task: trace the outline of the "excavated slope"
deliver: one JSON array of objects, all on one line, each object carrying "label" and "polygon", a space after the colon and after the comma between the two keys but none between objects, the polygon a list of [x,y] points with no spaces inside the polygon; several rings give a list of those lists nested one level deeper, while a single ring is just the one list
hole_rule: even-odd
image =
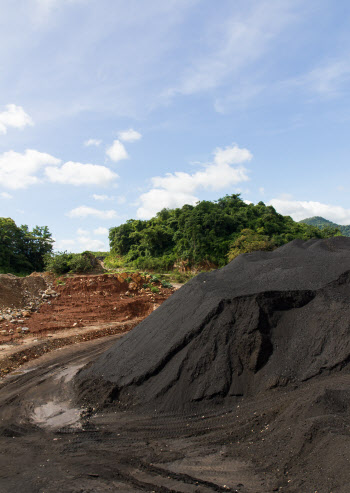
[{"label": "excavated slope", "polygon": [[350,360],[350,238],[338,237],[326,240],[294,241],[272,252],[258,252],[242,255],[220,270],[198,276],[184,286],[146,319],[87,368],[83,369],[75,379],[80,400],[102,406],[112,402],[120,406],[165,411],[195,411],[219,403],[227,403],[238,396],[251,396],[270,388],[291,383],[297,384],[321,374],[342,370]]}]

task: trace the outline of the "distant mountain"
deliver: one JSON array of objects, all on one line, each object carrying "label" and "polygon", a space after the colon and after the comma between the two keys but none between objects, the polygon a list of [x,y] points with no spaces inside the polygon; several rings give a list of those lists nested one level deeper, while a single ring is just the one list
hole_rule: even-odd
[{"label": "distant mountain", "polygon": [[350,225],[340,225],[333,222],[322,217],[318,216],[314,216],[314,217],[304,219],[304,220],[299,221],[300,223],[304,223],[308,225],[315,226],[321,229],[324,229],[325,227],[338,228],[344,236],[346,236],[350,237]]}]

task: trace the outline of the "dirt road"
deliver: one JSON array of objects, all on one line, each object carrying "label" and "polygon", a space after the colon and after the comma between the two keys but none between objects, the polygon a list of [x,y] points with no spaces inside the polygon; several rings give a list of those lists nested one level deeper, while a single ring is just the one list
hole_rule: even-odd
[{"label": "dirt road", "polygon": [[79,344],[44,356],[38,360],[24,366],[19,374],[6,377],[0,386],[0,489],[1,493],[24,492],[105,492],[116,491],[195,492],[230,491],[248,492],[269,491],[266,475],[255,471],[250,463],[232,458],[227,448],[227,427],[231,421],[230,415],[165,417],[137,416],[124,413],[105,413],[90,417],[91,410],[75,409],[72,399],[73,395],[70,385],[72,378],[79,368],[105,350],[120,336],[111,337]]}]

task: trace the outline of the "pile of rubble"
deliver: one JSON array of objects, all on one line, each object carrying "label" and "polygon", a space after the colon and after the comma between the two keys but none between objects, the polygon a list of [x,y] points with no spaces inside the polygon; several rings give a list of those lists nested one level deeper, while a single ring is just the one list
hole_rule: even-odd
[{"label": "pile of rubble", "polygon": [[17,277],[11,274],[6,274],[0,275],[0,333],[2,336],[11,335],[15,333],[25,333],[30,330],[26,326],[26,320],[35,312],[39,310],[40,306],[44,303],[51,304],[51,300],[60,295],[53,289],[54,283],[54,279],[46,274],[35,273],[30,276],[23,278]]},{"label": "pile of rubble", "polygon": [[74,329],[78,330],[84,327],[111,325],[120,323],[129,322],[134,319],[147,316],[172,294],[173,290],[170,284],[160,280],[155,276],[125,273],[60,277],[56,278],[47,273],[40,274],[36,273],[26,278],[18,278],[12,275],[0,276],[0,342],[8,342],[16,340],[26,335],[43,337],[59,330]]}]

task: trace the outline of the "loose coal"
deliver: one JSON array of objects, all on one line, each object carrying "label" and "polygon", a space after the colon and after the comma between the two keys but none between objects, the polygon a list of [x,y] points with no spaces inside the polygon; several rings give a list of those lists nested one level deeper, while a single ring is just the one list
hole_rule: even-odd
[{"label": "loose coal", "polygon": [[294,241],[272,252],[259,252],[241,255],[225,267],[217,271],[199,275],[174,294],[146,319],[92,364],[81,371],[75,379],[80,400],[100,407],[111,403],[126,408],[147,408],[158,411],[179,412],[204,409],[219,403],[223,405],[240,396],[252,396],[275,387],[294,385],[333,372],[346,371],[350,358],[350,238],[338,237],[326,240]]}]

